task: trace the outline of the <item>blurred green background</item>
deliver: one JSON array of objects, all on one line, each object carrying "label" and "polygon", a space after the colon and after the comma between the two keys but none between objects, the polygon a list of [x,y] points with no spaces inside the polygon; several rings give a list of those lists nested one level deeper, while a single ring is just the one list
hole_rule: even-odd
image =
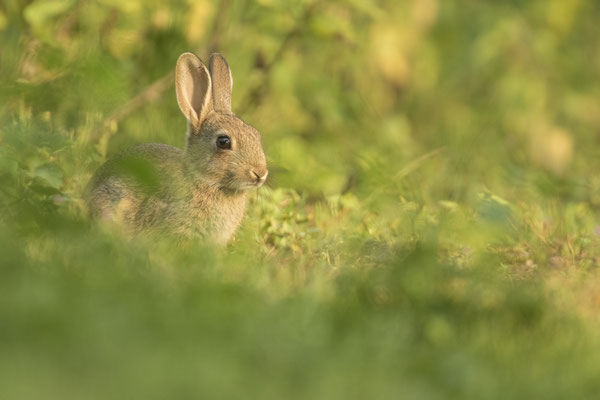
[{"label": "blurred green background", "polygon": [[[0,5],[0,393],[2,399],[213,398],[312,399],[597,398],[600,370],[600,62],[600,2],[579,0],[483,1],[454,0],[300,1],[5,0]],[[245,223],[228,249],[214,249],[198,243],[183,248],[169,239],[130,238],[89,221],[81,194],[95,169],[107,158],[133,143],[160,142],[182,147],[186,122],[175,102],[173,69],[178,56],[188,50],[205,59],[214,51],[226,55],[234,75],[234,111],[261,132],[271,172],[268,186],[252,195]]]}]

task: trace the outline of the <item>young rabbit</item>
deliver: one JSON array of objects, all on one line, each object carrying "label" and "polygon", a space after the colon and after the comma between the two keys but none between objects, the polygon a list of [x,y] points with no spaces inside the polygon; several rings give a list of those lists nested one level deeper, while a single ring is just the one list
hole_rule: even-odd
[{"label": "young rabbit", "polygon": [[232,114],[232,75],[226,60],[219,54],[211,55],[208,69],[194,54],[184,53],[179,57],[176,67],[176,92],[178,105],[188,121],[185,150],[163,144],[150,143],[134,146],[124,151],[101,166],[90,182],[88,202],[92,216],[115,221],[135,232],[162,230],[184,237],[198,237],[220,244],[227,244],[243,218],[248,191],[259,187],[265,182],[268,172],[259,132]]}]

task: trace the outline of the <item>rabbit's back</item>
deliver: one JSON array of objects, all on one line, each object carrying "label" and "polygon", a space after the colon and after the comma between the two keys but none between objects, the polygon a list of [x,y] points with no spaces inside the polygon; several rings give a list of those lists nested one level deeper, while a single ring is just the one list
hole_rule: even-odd
[{"label": "rabbit's back", "polygon": [[146,227],[158,224],[168,218],[169,214],[173,214],[171,203],[176,202],[178,197],[185,196],[185,177],[183,165],[183,150],[165,144],[149,143],[131,147],[104,163],[98,170],[92,179],[88,191],[88,201],[91,214],[95,217],[119,221],[134,230],[140,230]]}]

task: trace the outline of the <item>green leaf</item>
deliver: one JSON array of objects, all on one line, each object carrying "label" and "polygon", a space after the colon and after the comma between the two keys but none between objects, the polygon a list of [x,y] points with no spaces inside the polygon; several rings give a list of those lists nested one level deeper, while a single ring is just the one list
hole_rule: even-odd
[{"label": "green leaf", "polygon": [[33,26],[38,26],[42,25],[51,19],[64,13],[72,7],[74,3],[74,0],[36,0],[24,9],[23,15],[26,21]]},{"label": "green leaf", "polygon": [[36,168],[31,174],[32,177],[39,178],[43,180],[47,185],[55,189],[60,189],[63,184],[63,173],[59,166],[55,164],[45,164],[41,166]]},{"label": "green leaf", "polygon": [[8,20],[5,14],[0,10],[0,30],[3,30],[6,26],[8,22]]}]

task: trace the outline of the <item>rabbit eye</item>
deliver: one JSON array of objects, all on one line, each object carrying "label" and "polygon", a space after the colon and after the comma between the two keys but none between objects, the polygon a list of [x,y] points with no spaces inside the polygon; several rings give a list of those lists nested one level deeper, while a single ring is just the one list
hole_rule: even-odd
[{"label": "rabbit eye", "polygon": [[217,147],[223,149],[231,149],[231,140],[228,136],[224,135],[222,135],[218,137],[216,141]]}]

